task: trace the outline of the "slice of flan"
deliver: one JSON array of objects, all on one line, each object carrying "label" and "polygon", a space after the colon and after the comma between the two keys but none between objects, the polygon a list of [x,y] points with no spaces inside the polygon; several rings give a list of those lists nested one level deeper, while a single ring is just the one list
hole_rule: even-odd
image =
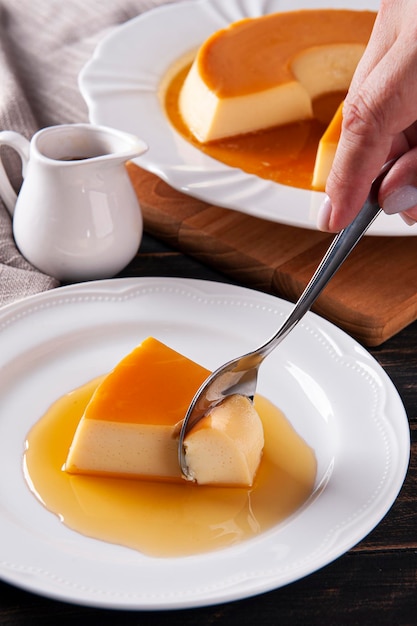
[{"label": "slice of flan", "polygon": [[[181,480],[178,456],[178,438],[180,425],[195,393],[210,372],[193,361],[150,336],[118,363],[114,369],[99,384],[84,412],[73,439],[64,469],[70,473],[104,475],[171,481]],[[262,423],[251,402],[245,397],[233,396],[198,423],[185,439],[187,465],[195,481],[200,484],[251,485],[260,461],[264,444]]]},{"label": "slice of flan", "polygon": [[339,140],[340,136],[343,116],[343,101],[339,106],[335,114],[319,142],[314,167],[312,183],[312,187],[318,191],[324,191],[327,179],[331,169]]},{"label": "slice of flan", "polygon": [[312,101],[320,95],[331,92],[346,92],[355,69],[369,39],[375,18],[375,12],[325,9],[281,12],[238,21],[210,36],[199,49],[180,92],[179,103],[180,112],[185,123],[194,136],[202,143],[259,130],[313,117]]}]

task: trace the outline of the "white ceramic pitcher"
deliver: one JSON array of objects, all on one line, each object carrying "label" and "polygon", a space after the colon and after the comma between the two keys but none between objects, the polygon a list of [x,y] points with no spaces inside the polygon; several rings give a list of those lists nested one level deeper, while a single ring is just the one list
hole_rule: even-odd
[{"label": "white ceramic pitcher", "polygon": [[143,225],[141,210],[125,166],[125,162],[142,154],[147,148],[146,144],[132,135],[105,127],[86,124],[70,124],[45,128],[36,133],[30,142],[20,134],[13,131],[0,131],[0,146],[6,145],[16,150],[22,162],[23,183],[18,195],[14,192],[0,158],[0,194],[13,219],[13,231],[16,245],[29,262],[42,271],[63,281],[86,280],[112,277],[125,267],[136,254],[141,240]]}]

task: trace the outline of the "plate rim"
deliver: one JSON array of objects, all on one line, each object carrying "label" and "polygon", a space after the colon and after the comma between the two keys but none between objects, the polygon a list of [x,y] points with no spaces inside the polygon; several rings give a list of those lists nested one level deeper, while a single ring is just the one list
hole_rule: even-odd
[{"label": "plate rim", "polygon": [[[97,598],[95,594],[87,593],[81,596],[57,587],[55,583],[28,577],[27,573],[16,568],[11,570],[0,563],[0,577],[6,581],[35,593],[39,593],[59,600],[103,608],[150,610],[161,610],[199,607],[242,599],[281,587],[307,575],[311,574],[340,556],[368,534],[390,509],[400,490],[406,475],[410,451],[408,422],[404,407],[397,391],[386,373],[373,357],[353,339],[336,326],[313,313],[308,313],[306,317],[307,325],[323,330],[331,342],[348,347],[357,358],[374,367],[385,383],[384,393],[393,398],[403,413],[395,421],[402,424],[402,438],[408,433],[407,453],[401,460],[401,472],[395,476],[395,487],[390,489],[391,496],[381,509],[373,510],[372,520],[365,524],[367,532],[359,531],[360,536],[343,543],[338,550],[332,552],[332,559],[325,558],[308,571],[301,567],[301,571],[282,584],[277,584],[266,577],[266,580],[253,578],[252,585],[246,581],[223,589],[214,588],[201,594],[188,595],[178,598],[166,598],[162,603],[160,600],[146,601],[117,600],[113,597],[107,598]],[[62,287],[9,304],[0,310],[0,328],[6,333],[8,324],[20,323],[25,314],[29,318],[40,313],[42,318],[42,309],[65,306],[77,307],[77,303],[88,293],[96,303],[101,302],[106,303],[106,298],[125,293],[129,295],[129,290],[140,291],[155,286],[164,290],[179,289],[194,296],[199,293],[211,298],[246,300],[265,306],[273,305],[285,313],[291,305],[277,297],[243,287],[197,279],[150,277],[95,281]],[[204,560],[213,561],[219,553],[204,554]],[[250,541],[262,541],[261,536]],[[392,500],[392,490],[395,494]],[[2,518],[0,510],[0,524]],[[230,551],[219,551],[225,553]]]}]

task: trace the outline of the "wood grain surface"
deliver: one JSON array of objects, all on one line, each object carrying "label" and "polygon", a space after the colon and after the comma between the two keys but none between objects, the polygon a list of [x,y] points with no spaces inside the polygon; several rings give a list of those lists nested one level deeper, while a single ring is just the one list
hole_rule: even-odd
[{"label": "wood grain surface", "polygon": [[[332,239],[332,235],[275,223],[209,204],[175,190],[156,176],[129,162],[128,170],[142,209],[146,231],[177,249],[194,257],[205,264],[249,286],[295,301],[308,282]],[[417,250],[415,237],[364,237],[317,300],[313,310],[342,328],[367,346],[378,346],[417,318]]]}]

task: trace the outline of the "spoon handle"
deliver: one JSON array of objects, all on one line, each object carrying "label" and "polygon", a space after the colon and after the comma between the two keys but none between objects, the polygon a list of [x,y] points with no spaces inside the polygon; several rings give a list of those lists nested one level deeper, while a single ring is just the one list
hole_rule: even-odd
[{"label": "spoon handle", "polygon": [[396,159],[385,164],[378,176],[373,182],[368,198],[356,218],[336,236],[320,263],[310,281],[295,305],[289,316],[275,335],[255,352],[263,359],[281,342],[302,318],[311,307],[322,291],[381,211],[378,201],[378,193],[382,181]]}]

